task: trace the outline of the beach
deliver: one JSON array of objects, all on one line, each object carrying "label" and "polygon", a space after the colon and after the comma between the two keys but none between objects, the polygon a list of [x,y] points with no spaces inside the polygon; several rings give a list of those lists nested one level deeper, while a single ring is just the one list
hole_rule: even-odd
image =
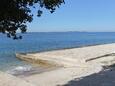
[{"label": "beach", "polygon": [[[41,86],[62,86],[66,84],[70,81],[75,79],[76,77],[79,81],[80,78],[89,76],[93,74],[97,74],[105,70],[104,68],[114,64],[115,62],[115,55],[114,57],[115,49],[115,43],[111,43],[113,44],[107,44],[92,46],[83,47],[79,48],[66,49],[62,50],[58,50],[43,52],[39,53],[17,54],[17,58],[30,62],[30,63],[37,62],[37,64],[49,66],[59,67],[61,67],[54,70],[48,71],[43,72],[43,73],[31,75],[26,77],[23,77],[24,80],[30,82],[28,83],[33,83],[34,85]],[[80,85],[82,86],[86,86],[84,82],[84,85]],[[98,82],[97,84],[99,84]],[[69,86],[68,84],[67,86]],[[72,86],[71,84],[70,86]],[[96,84],[95,86],[97,86]]]},{"label": "beach", "polygon": [[0,11],[0,70],[0,86],[115,86],[115,23],[115,0],[73,0],[1,0]]},{"label": "beach", "polygon": [[[78,48],[67,49],[50,51],[37,53],[17,54],[17,58],[28,62],[32,64],[34,63],[38,64],[42,66],[55,67],[55,69],[54,69],[40,73],[32,74],[27,76],[21,77],[16,77],[28,83],[30,83],[35,86],[77,86],[75,85],[84,86],[98,86],[96,85],[102,86],[114,86],[114,84],[111,84],[110,80],[112,79],[113,81],[115,78],[115,77],[112,76],[115,72],[114,68],[113,70],[112,68],[112,73],[108,67],[114,64],[115,64],[115,43],[111,43],[113,44],[105,44],[101,45],[89,46]],[[99,76],[95,81],[94,77],[90,80],[89,78],[84,81],[84,79],[83,82],[84,83],[78,83],[83,79],[87,77],[89,77],[95,74],[99,75],[98,74],[105,72],[106,69],[107,71],[107,73],[109,77],[108,79],[106,75],[102,77]],[[13,86],[11,85],[1,85],[4,86]],[[3,75],[0,79],[2,80],[2,77],[4,77]],[[102,83],[99,81],[102,80]],[[74,84],[71,82],[74,81]],[[104,82],[105,80],[106,82],[106,83]],[[113,68],[115,67],[111,67]],[[100,85],[98,84],[100,83]],[[23,86],[22,84],[21,86]],[[25,84],[24,86],[26,86]],[[28,84],[27,86],[29,86]],[[88,85],[89,84],[91,85]],[[103,85],[104,84],[106,85]]]}]

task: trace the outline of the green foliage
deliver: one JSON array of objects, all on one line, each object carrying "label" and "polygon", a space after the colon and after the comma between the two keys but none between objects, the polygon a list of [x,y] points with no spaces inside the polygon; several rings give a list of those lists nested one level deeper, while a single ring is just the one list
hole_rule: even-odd
[{"label": "green foliage", "polygon": [[31,11],[31,8],[35,8],[35,6],[37,6],[39,7],[35,9],[38,9],[37,16],[39,17],[41,16],[43,12],[42,8],[44,8],[48,10],[52,13],[54,12],[57,7],[59,7],[63,2],[64,4],[64,0],[1,0],[0,3],[0,32],[5,33],[6,33],[8,37],[10,37],[14,39],[22,38],[21,36],[17,36],[16,33],[17,30],[20,30],[22,34],[23,33],[26,32],[27,28],[26,23],[28,22],[32,22],[33,18],[33,14],[34,15]]}]

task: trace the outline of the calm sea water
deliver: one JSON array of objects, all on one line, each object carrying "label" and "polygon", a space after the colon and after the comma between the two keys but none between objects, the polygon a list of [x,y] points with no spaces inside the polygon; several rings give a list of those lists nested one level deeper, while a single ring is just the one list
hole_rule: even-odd
[{"label": "calm sea water", "polygon": [[26,65],[30,65],[26,63],[22,61],[21,61],[15,57],[15,53],[19,53],[36,52],[44,51],[58,49],[69,48],[85,46],[90,45],[102,44],[107,43],[111,43],[115,42],[115,32],[55,32],[39,33],[35,32],[37,33],[28,33],[23,35],[23,39],[21,40],[13,40],[8,38],[4,35],[0,34],[1,38],[0,36],[0,70],[5,71],[12,69],[12,68],[21,66]]}]

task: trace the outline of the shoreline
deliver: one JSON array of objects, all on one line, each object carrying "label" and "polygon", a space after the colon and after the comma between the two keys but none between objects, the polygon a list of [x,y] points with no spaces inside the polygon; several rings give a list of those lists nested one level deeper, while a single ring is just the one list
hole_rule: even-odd
[{"label": "shoreline", "polygon": [[[65,52],[70,50],[74,50],[88,48],[102,46],[106,46],[107,45],[107,46],[111,45],[115,45],[115,43],[111,43],[111,44],[105,44],[93,45],[85,46],[77,48],[69,48],[58,50],[54,50],[41,52],[35,53],[22,53],[16,54],[16,57],[21,60],[25,61],[33,65],[39,65],[41,67],[46,67],[47,69],[39,73],[43,73],[48,71],[46,70],[49,69],[49,71],[55,70],[55,69],[63,67],[68,67],[69,65],[62,64],[64,63],[60,64],[58,63],[54,61],[55,62],[46,59],[38,58],[35,57],[40,55],[38,54],[42,54],[40,56],[42,57],[43,55],[43,58],[46,57],[48,57],[47,53],[49,53],[49,56],[51,56],[50,53],[57,52],[64,52],[65,50]],[[112,52],[108,53],[105,53],[97,56],[95,55],[94,57],[87,59],[84,60],[83,58],[78,58],[78,61],[75,62],[78,62],[81,64],[82,62],[84,65],[84,63],[93,59],[99,58],[99,56],[103,56],[104,55],[113,53],[113,49]],[[46,56],[44,56],[45,52],[46,54]],[[75,51],[70,51],[73,52]],[[72,59],[75,60],[77,59]],[[35,58],[33,58],[34,56]],[[70,58],[69,60],[71,60]],[[31,58],[28,58],[29,57]],[[71,66],[71,63],[70,65]]]},{"label": "shoreline", "polygon": [[[75,52],[74,50],[82,49],[90,48],[94,47],[105,46],[110,46],[115,45],[115,43],[106,43],[102,44],[90,45],[78,47],[67,48],[57,49],[45,51],[38,52],[34,52],[22,53],[16,53],[16,57],[21,60],[23,60],[23,56],[30,55],[30,56],[34,55],[33,56],[38,54],[42,54],[41,55],[55,52],[63,52],[64,54],[64,51],[69,51],[73,50],[72,52],[76,53]],[[112,50],[113,48],[113,50],[110,51],[113,51],[107,54],[114,53],[114,49],[114,48],[111,47]],[[18,58],[21,56],[17,56],[18,54],[21,55],[23,55],[22,58]],[[80,53],[81,53],[81,52],[80,51]],[[104,53],[104,55],[105,55],[105,54]],[[31,57],[31,59],[32,59],[32,58]],[[26,60],[25,59],[25,61],[26,61]],[[27,62],[28,62],[28,61],[27,60]]]},{"label": "shoreline", "polygon": [[29,67],[27,66],[19,66],[11,70],[10,70],[4,72],[17,77],[20,78],[28,77],[36,74],[40,74],[46,72],[58,69],[60,67],[48,67],[50,68],[46,67],[34,66]]},{"label": "shoreline", "polygon": [[[16,78],[21,78],[22,80],[32,84],[32,85],[37,86],[63,86],[67,84],[71,81],[75,79],[81,80],[80,79],[84,78],[82,77],[87,77],[93,75],[93,74],[97,74],[106,70],[106,67],[110,66],[114,64],[115,64],[115,43],[110,43],[112,44],[106,44],[91,46],[82,47],[78,48],[65,49],[61,50],[56,50],[44,52],[32,53],[22,54],[18,54],[20,55],[16,57],[22,60],[28,61],[29,63],[33,63],[37,62],[37,64],[42,63],[41,60],[43,61],[43,66],[49,64],[53,66],[54,68],[58,67],[60,68],[49,70],[51,71],[47,71],[40,73],[32,74],[28,76],[29,75]],[[104,79],[100,77],[99,79],[103,80]],[[95,81],[90,82],[93,83],[95,83]],[[85,86],[86,83],[85,82],[83,86]],[[89,59],[91,60],[87,61],[85,61]],[[69,86],[73,86],[75,85],[71,85]],[[112,76],[111,73],[110,75]],[[78,85],[81,86],[83,85]],[[45,61],[45,65],[44,63]],[[48,67],[50,67],[49,65]],[[88,83],[90,83],[89,81]],[[98,82],[97,84],[99,84]],[[6,86],[8,86],[7,84]],[[21,86],[23,86],[22,84]],[[92,86],[94,86],[93,84]],[[97,86],[96,84],[95,86]],[[2,81],[2,78],[1,79]],[[15,79],[14,80],[15,82]]]},{"label": "shoreline", "polygon": [[32,52],[22,53],[19,54],[23,54],[29,54],[27,53],[32,54],[41,53],[53,51],[63,50],[70,49],[82,48],[87,47],[93,46],[104,45],[111,44],[115,44],[115,42],[110,42],[112,43],[107,43],[95,44],[84,45],[75,47],[64,48],[56,49],[52,49],[39,51]]},{"label": "shoreline", "polygon": [[[50,71],[47,71],[40,74],[37,74],[26,77],[24,77],[24,80],[26,80],[37,85],[42,86],[50,86],[63,85],[75,78],[85,77],[95,73],[99,73],[99,72],[104,70],[104,67],[109,66],[113,64],[115,64],[115,57],[110,55],[112,54],[110,53],[114,53],[115,49],[115,43],[110,43],[112,44],[107,44],[91,46],[84,47],[78,48],[66,49],[60,50],[56,50],[44,52],[34,53],[29,53],[24,55],[20,55],[22,60],[30,59],[30,61],[34,60],[34,62],[37,61],[42,60],[47,63],[49,64],[61,66],[59,69]],[[89,61],[85,62],[87,61],[85,60],[92,59],[95,58],[94,60]],[[110,54],[107,59],[106,55],[107,55]],[[98,57],[102,57],[103,58],[98,58]],[[39,82],[37,81],[39,78]],[[20,58],[19,55],[18,58]]]}]

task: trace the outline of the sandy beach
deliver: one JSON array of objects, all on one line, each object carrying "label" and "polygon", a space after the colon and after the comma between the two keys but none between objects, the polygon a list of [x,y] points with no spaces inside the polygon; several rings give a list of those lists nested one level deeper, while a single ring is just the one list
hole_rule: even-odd
[{"label": "sandy beach", "polygon": [[[70,49],[58,50],[43,52],[39,53],[17,54],[17,58],[33,63],[39,64],[43,66],[54,67],[58,67],[57,69],[48,71],[41,73],[28,76],[21,78],[24,81],[30,83],[35,86],[113,86],[115,85],[110,83],[112,82],[108,81],[109,80],[114,81],[115,77],[112,76],[112,74],[115,74],[114,66],[113,69],[105,69],[105,67],[111,66],[111,65],[115,64],[115,43],[112,44],[106,44],[93,46],[89,46],[80,48],[74,48]],[[101,74],[103,74],[103,78],[102,76],[100,77]],[[1,85],[4,86],[10,86],[8,85]],[[107,75],[104,76],[104,74],[107,74]],[[20,85],[23,86],[27,86],[25,85]],[[95,80],[96,78],[97,80],[97,81]],[[102,82],[99,81],[102,80]],[[29,86],[31,85],[26,85]],[[112,70],[112,72],[110,71]],[[109,75],[109,79],[108,77]],[[17,78],[19,78],[18,76]],[[105,72],[106,70],[106,73]],[[2,78],[1,79],[2,81]]]}]

